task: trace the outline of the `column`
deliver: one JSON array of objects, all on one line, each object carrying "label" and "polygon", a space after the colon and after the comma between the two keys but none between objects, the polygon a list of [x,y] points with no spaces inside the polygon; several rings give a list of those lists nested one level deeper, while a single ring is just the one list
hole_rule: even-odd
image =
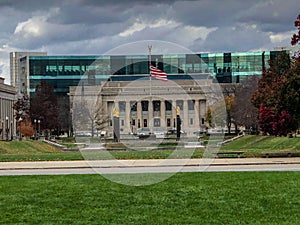
[{"label": "column", "polygon": [[199,123],[201,117],[200,114],[199,100],[195,100],[195,107],[194,105],[195,109],[195,117],[194,121],[195,119],[195,125],[194,125],[198,130],[200,123],[200,121]]},{"label": "column", "polygon": [[202,124],[202,119],[204,119],[205,121],[206,111],[207,111],[206,106],[206,100],[200,100],[200,125],[204,125],[206,124]]},{"label": "column", "polygon": [[150,129],[151,134],[153,131],[153,101],[151,97],[150,96],[148,107],[148,126]]},{"label": "column", "polygon": [[182,128],[183,130],[188,128],[189,124],[188,117],[189,116],[188,109],[188,100],[184,100],[183,103],[183,116],[182,114],[183,118],[183,124]]},{"label": "column", "polygon": [[131,125],[130,127],[131,119],[130,111],[131,111],[130,105],[130,101],[126,101],[125,104],[126,104],[125,107],[125,126],[124,128],[126,133],[130,133],[131,131]]},{"label": "column", "polygon": [[171,123],[171,127],[175,128],[176,126],[176,109],[177,105],[176,104],[176,100],[174,100],[176,99],[172,100],[172,108]]},{"label": "column", "polygon": [[165,128],[166,126],[166,114],[165,101],[163,101],[165,100],[161,101],[160,108],[161,114],[160,118],[161,116],[161,122],[160,120],[161,126],[161,127]]},{"label": "column", "polygon": [[141,128],[142,126],[142,110],[141,101],[138,101],[137,104],[137,117],[136,126],[137,128]]}]

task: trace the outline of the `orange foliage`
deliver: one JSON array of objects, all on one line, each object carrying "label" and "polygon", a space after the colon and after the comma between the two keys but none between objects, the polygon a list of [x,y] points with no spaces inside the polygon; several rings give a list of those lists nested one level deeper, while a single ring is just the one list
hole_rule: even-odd
[{"label": "orange foliage", "polygon": [[26,137],[31,137],[33,136],[35,132],[33,127],[32,125],[29,117],[26,117],[22,122],[21,120],[20,127],[21,134],[25,136]]}]

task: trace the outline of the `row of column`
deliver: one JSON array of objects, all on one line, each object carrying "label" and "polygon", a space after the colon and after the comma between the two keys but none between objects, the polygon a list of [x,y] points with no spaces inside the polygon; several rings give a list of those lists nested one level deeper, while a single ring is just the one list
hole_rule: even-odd
[{"label": "row of column", "polygon": [[120,114],[120,121],[121,129],[125,132],[134,132],[137,128],[148,127],[153,127],[170,128],[175,126],[174,122],[176,118],[176,109],[178,105],[180,108],[180,115],[182,122],[182,129],[199,129],[205,123],[206,105],[206,100],[201,99],[193,100],[159,100],[157,99],[149,100],[146,99],[141,101],[123,101],[116,103],[110,102],[108,107],[110,112],[113,107],[118,107]]}]

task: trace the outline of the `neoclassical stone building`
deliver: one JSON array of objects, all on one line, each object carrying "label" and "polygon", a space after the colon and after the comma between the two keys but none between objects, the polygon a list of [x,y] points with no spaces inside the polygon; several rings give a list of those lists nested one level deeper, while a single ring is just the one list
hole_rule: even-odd
[{"label": "neoclassical stone building", "polygon": [[[101,129],[112,133],[112,118],[114,109],[119,110],[119,117],[121,134],[135,133],[138,128],[149,128],[150,132],[163,131],[176,127],[176,108],[180,107],[180,115],[182,128],[188,135],[192,135],[194,131],[201,129],[205,129],[206,125],[205,116],[206,118],[207,107],[210,102],[217,98],[218,93],[213,89],[219,85],[213,83],[212,79],[194,80],[177,80],[162,82],[164,81],[142,79],[129,82],[127,81],[106,81],[103,85],[95,86],[84,86],[70,87],[70,94],[71,109],[73,116],[73,125],[78,127],[74,130],[81,131],[90,131],[92,127],[97,128],[93,121],[86,118],[92,115],[93,119],[98,120],[102,118],[108,118],[106,125]],[[81,116],[78,111],[82,111]],[[83,121],[81,124],[79,120]]]}]

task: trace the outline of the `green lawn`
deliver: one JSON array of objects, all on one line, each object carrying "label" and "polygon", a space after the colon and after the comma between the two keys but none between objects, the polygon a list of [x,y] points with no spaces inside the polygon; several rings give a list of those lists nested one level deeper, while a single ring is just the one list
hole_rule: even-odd
[{"label": "green lawn", "polygon": [[225,145],[221,149],[226,151],[227,150],[245,151],[245,155],[249,157],[260,157],[262,152],[283,152],[287,151],[296,153],[300,153],[300,138],[277,137],[269,136],[263,136],[247,135],[230,143]]},{"label": "green lawn", "polygon": [[8,142],[4,141],[0,141],[0,161],[37,161],[44,160],[42,161],[52,160],[50,161],[57,160],[79,160],[83,159],[83,158],[80,152],[64,152],[60,149],[52,146],[41,141],[27,140],[29,141],[12,141]]},{"label": "green lawn", "polygon": [[[300,218],[300,172],[221,172],[219,173],[179,173],[165,181],[154,185],[137,187],[120,185],[105,179],[99,175],[33,176],[22,176],[0,177],[0,207],[1,213],[0,224],[114,224],[118,225],[127,224],[149,225],[154,224],[175,224],[232,225],[236,224],[263,225],[285,225],[289,224],[294,225],[299,224]],[[145,175],[118,175],[125,176],[147,176]]]},{"label": "green lawn", "polygon": [[[12,141],[10,142],[0,141],[0,161],[38,161],[69,160],[98,159],[104,159],[107,157],[100,151],[85,151],[84,157],[80,152],[65,152],[58,148],[51,146],[40,141],[31,141]],[[300,156],[300,138],[275,137],[265,136],[256,136],[248,135],[223,146],[220,150],[225,151],[244,151],[243,157],[261,157],[263,152],[270,151],[281,152],[288,151],[296,153]],[[198,158],[202,157],[204,150],[184,149],[174,153],[174,150],[154,150],[148,151],[126,150],[115,150],[109,152],[117,159],[157,159],[168,158],[172,153],[172,158]],[[173,148],[177,143],[161,143],[160,146]],[[109,144],[108,147],[122,147],[123,145],[119,143],[117,144]],[[139,142],[138,144],[141,145],[146,143]],[[74,147],[74,143],[72,146],[69,142],[71,147]]]}]

